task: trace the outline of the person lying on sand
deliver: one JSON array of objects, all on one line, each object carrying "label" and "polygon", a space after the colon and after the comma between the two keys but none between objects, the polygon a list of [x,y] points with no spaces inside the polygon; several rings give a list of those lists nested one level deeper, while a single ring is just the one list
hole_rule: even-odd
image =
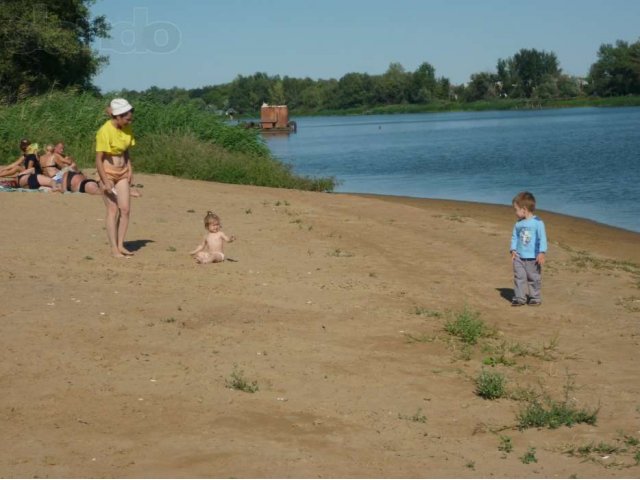
[{"label": "person lying on sand", "polygon": [[70,157],[64,156],[64,144],[60,141],[56,146],[48,145],[45,148],[45,153],[40,158],[40,162],[43,173],[55,182],[55,189],[59,191],[64,191],[94,194],[101,194],[102,191],[95,180],[89,179],[81,172],[77,171],[75,161]]},{"label": "person lying on sand", "polygon": [[23,164],[23,157],[21,156],[14,162],[8,165],[4,166],[0,166],[0,177],[15,177],[19,173],[23,172],[25,170]]},{"label": "person lying on sand", "polygon": [[215,213],[208,211],[204,219],[205,228],[208,232],[205,236],[201,244],[189,254],[195,258],[196,262],[200,264],[215,263],[221,262],[225,260],[225,256],[223,251],[225,242],[234,242],[235,236],[228,237],[221,229],[220,218]]}]

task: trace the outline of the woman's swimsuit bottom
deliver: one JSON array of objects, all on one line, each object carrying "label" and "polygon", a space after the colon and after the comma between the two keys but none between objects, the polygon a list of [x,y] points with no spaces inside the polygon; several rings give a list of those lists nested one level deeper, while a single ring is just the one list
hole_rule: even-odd
[{"label": "woman's swimsuit bottom", "polygon": [[122,179],[128,178],[130,171],[130,167],[128,162],[123,166],[117,167],[113,165],[108,161],[104,161],[103,164],[105,174],[114,184],[118,183]]},{"label": "woman's swimsuit bottom", "polygon": [[[72,178],[80,173],[76,172],[70,171],[69,173],[68,171],[66,186],[66,191],[72,192]],[[98,182],[92,179],[85,179],[80,183],[79,190],[80,193],[85,193],[87,183],[93,182],[94,183],[98,184]]]},{"label": "woman's swimsuit bottom", "polygon": [[24,160],[24,167],[29,169],[29,163],[33,162],[33,167],[36,173],[24,173],[17,176],[17,182],[20,187],[20,178],[28,175],[27,180],[27,184],[26,186],[30,189],[37,189],[41,186],[38,180],[38,174],[42,174],[42,169],[40,164],[35,154],[26,154]]}]

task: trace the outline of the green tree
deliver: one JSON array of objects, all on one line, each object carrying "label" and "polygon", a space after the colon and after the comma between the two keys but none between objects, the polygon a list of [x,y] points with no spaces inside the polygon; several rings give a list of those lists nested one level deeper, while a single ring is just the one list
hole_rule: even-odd
[{"label": "green tree", "polygon": [[618,40],[615,46],[608,44],[602,44],[598,52],[598,59],[590,68],[589,76],[590,92],[602,96],[610,96],[636,94],[640,94],[640,41],[630,44],[624,41]]},{"label": "green tree", "polygon": [[548,82],[548,76],[554,77],[558,77],[561,73],[556,55],[552,52],[538,51],[534,49],[522,49],[511,58],[504,60],[499,58],[497,68],[498,79],[509,94],[515,97],[525,97],[529,98],[535,95],[536,89],[544,82]]},{"label": "green tree", "polygon": [[269,103],[276,105],[281,105],[286,104],[285,92],[283,82],[280,80],[276,80],[269,88]]},{"label": "green tree", "polygon": [[12,102],[24,97],[46,91],[52,88],[74,86],[84,89],[94,88],[90,80],[107,61],[107,57],[99,56],[91,47],[91,42],[97,38],[107,38],[110,27],[103,15],[92,19],[88,8],[94,0],[49,0],[45,3],[41,0],[2,0],[0,11],[0,91],[0,100]]},{"label": "green tree", "polygon": [[377,99],[380,103],[387,104],[400,104],[407,100],[406,94],[409,86],[410,74],[406,73],[404,68],[400,63],[394,62],[389,65],[387,70],[382,76],[378,85]]},{"label": "green tree", "polygon": [[412,103],[429,103],[436,94],[437,84],[435,76],[435,68],[427,62],[423,62],[411,76],[409,84],[409,97]]},{"label": "green tree", "polygon": [[484,72],[472,74],[471,79],[465,90],[465,100],[468,101],[487,100],[495,98],[499,96],[498,80],[498,76],[492,73]]},{"label": "green tree", "polygon": [[371,92],[371,80],[369,74],[353,73],[348,73],[341,78],[338,83],[339,93],[338,102],[341,108],[349,108],[367,105],[369,103]]}]

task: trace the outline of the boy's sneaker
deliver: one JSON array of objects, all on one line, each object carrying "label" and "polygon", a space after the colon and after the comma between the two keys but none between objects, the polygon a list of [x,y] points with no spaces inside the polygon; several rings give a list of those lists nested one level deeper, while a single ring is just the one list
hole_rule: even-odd
[{"label": "boy's sneaker", "polygon": [[528,303],[529,306],[540,306],[542,302],[538,299],[530,299]]},{"label": "boy's sneaker", "polygon": [[524,300],[520,299],[514,298],[511,303],[511,306],[514,307],[522,306],[526,304]]}]

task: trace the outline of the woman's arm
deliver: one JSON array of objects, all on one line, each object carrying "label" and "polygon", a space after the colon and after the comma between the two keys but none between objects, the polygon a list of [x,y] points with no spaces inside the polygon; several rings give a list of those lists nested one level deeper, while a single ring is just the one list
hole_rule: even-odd
[{"label": "woman's arm", "polygon": [[99,176],[102,183],[103,189],[106,192],[110,192],[114,188],[114,184],[106,175],[104,167],[104,152],[98,151],[96,153],[96,167]]}]

